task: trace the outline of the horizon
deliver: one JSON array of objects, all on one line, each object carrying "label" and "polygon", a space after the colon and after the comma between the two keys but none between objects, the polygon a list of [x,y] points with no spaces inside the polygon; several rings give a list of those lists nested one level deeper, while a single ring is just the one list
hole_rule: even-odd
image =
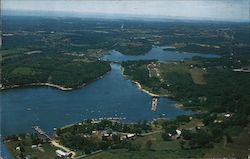
[{"label": "horizon", "polygon": [[[47,1],[35,0],[2,0],[2,15],[18,15],[41,16],[64,17],[76,17],[81,18],[81,17],[102,18],[122,19],[133,18],[148,19],[152,19],[193,20],[216,21],[245,22],[249,22],[250,18],[249,17],[249,0],[241,0],[236,2],[232,1],[218,0],[211,0],[207,1],[203,0],[173,1],[162,1],[164,0],[151,1],[145,0],[142,5],[142,0],[124,0],[120,1],[112,0],[106,0],[102,1],[98,0],[89,1],[63,0],[56,0],[52,2]],[[51,6],[49,8],[46,6]]]}]

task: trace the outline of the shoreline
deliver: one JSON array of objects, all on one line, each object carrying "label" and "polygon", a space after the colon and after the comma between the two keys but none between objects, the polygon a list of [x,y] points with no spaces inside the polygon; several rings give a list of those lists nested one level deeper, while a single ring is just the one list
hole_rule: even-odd
[{"label": "shoreline", "polygon": [[105,75],[109,73],[111,71],[109,71],[104,74],[100,76],[95,79],[92,80],[77,87],[67,87],[67,88],[62,86],[50,83],[33,83],[21,85],[13,85],[9,87],[1,87],[0,89],[1,91],[13,89],[18,88],[32,87],[35,86],[46,86],[58,89],[62,91],[70,91],[81,88],[97,80],[102,79]]},{"label": "shoreline", "polygon": [[46,86],[59,89],[60,90],[65,91],[69,91],[74,89],[76,88],[66,88],[62,86],[54,84],[48,83],[32,83],[30,84],[19,85],[15,85],[8,87],[1,87],[1,89],[2,91],[16,88],[22,88],[36,86]]},{"label": "shoreline", "polygon": [[[134,84],[136,85],[139,90],[143,92],[152,97],[167,97],[171,99],[173,99],[170,94],[159,94],[153,93],[148,90],[147,91],[144,87],[143,89],[142,85],[137,81],[129,79],[129,77],[128,76],[124,74],[124,69],[125,68],[121,67],[121,73],[123,77],[128,79],[129,80]],[[179,109],[185,109],[184,105],[181,103],[175,100],[173,100],[177,103],[175,103],[175,107]]]},{"label": "shoreline", "polygon": [[141,84],[137,81],[132,80],[132,83],[134,83],[140,91],[141,91],[149,95],[149,96],[156,97],[164,96],[165,95],[161,95],[153,93],[143,88],[142,88]]},{"label": "shoreline", "polygon": [[167,97],[170,95],[162,95],[153,93],[143,88],[141,84],[137,81],[129,79],[129,77],[128,76],[124,74],[124,70],[125,70],[121,65],[121,73],[123,77],[128,79],[129,80],[134,84],[136,85],[139,90],[147,94],[152,97]]},{"label": "shoreline", "polygon": [[[139,90],[147,94],[152,97],[166,97],[170,98],[170,95],[166,95],[168,94],[164,95],[156,94],[149,91],[143,88],[142,88],[141,84],[137,81],[133,81],[135,80],[131,81],[136,85]],[[175,102],[175,107],[179,109],[186,109],[183,104],[177,101],[175,101],[176,103]]]}]

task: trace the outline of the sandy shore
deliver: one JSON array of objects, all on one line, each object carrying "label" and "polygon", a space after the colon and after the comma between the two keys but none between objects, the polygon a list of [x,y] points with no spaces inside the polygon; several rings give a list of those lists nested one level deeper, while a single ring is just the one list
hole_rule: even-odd
[{"label": "sandy shore", "polygon": [[75,88],[66,88],[58,85],[47,83],[30,83],[32,84],[18,85],[14,85],[10,87],[1,87],[1,90],[5,90],[15,88],[27,87],[32,86],[47,86],[59,89],[65,91],[73,90]]},{"label": "sandy shore", "polygon": [[138,89],[147,94],[151,96],[158,97],[162,95],[152,93],[147,90],[143,88],[142,87],[140,83],[136,81],[132,81],[133,83],[137,85]]},{"label": "sandy shore", "polygon": [[[155,97],[166,96],[168,95],[161,95],[153,93],[143,88],[142,87],[140,83],[136,81],[132,80],[131,79],[132,83],[136,84],[137,88],[141,91],[149,95],[150,96]],[[128,76],[124,74],[124,69],[125,68],[121,67],[121,72],[122,76],[129,79],[129,77]]]}]

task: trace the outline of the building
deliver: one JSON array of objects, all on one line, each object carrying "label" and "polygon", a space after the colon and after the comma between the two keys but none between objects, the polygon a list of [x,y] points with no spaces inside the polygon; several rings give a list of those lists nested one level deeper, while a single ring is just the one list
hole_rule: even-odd
[{"label": "building", "polygon": [[134,139],[136,136],[136,134],[132,133],[134,134],[129,133],[120,137],[120,140],[130,139]]},{"label": "building", "polygon": [[157,107],[158,99],[157,97],[153,97],[152,100],[152,106],[151,110],[154,111],[156,111]]},{"label": "building", "polygon": [[66,157],[64,158],[69,157],[69,153],[65,152],[61,150],[56,150],[56,153],[57,157],[63,158]]},{"label": "building", "polygon": [[16,150],[19,151],[21,151],[19,150],[21,149],[19,145],[17,148],[16,146]]}]

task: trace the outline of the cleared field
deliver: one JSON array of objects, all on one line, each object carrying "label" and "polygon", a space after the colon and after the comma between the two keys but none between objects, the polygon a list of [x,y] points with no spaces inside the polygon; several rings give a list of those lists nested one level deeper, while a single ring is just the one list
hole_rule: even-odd
[{"label": "cleared field", "polygon": [[172,73],[172,72],[180,74],[185,74],[189,73],[189,62],[184,62],[186,63],[161,63],[160,66],[160,70],[161,74]]},{"label": "cleared field", "polygon": [[182,125],[180,125],[179,129],[193,129],[197,126],[199,126],[203,125],[202,120],[200,119],[192,119],[191,121]]},{"label": "cleared field", "polygon": [[197,68],[192,68],[194,69],[190,69],[190,73],[194,83],[199,85],[203,85],[207,83],[206,82],[204,78],[205,71],[201,70],[203,69]]},{"label": "cleared field", "polygon": [[190,74],[191,77],[194,83],[198,85],[202,85],[206,84],[206,82],[204,78],[204,76],[206,73],[203,69],[195,67],[196,68],[192,68],[193,66],[194,65],[199,63],[192,61],[186,61],[182,63],[161,63],[160,68],[160,73],[164,75],[165,73],[165,77],[167,80],[168,76],[167,74],[171,73],[175,73],[183,75],[186,74]]}]

